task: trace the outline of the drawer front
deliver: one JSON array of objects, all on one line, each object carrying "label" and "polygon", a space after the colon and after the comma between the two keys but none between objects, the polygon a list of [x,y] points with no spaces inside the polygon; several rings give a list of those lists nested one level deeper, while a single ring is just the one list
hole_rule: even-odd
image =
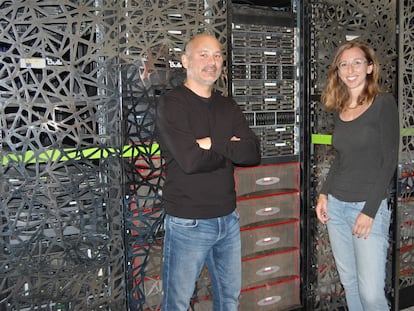
[{"label": "drawer front", "polygon": [[238,210],[240,215],[240,227],[251,225],[259,224],[263,222],[276,222],[282,219],[299,219],[299,192],[287,194],[244,200],[239,200],[237,203]]},{"label": "drawer front", "polygon": [[[162,186],[164,182],[164,178],[160,175],[162,171],[162,159],[158,156],[154,156],[149,159],[142,157],[138,157],[135,162],[135,167],[136,173],[140,178],[140,187],[137,188],[137,195],[145,197],[156,195],[158,191]],[[132,168],[127,169],[133,169]]]},{"label": "drawer front", "polygon": [[299,278],[287,279],[286,281],[273,285],[269,285],[250,290],[243,290],[240,297],[240,306],[239,310],[246,311],[253,311],[257,310],[264,311],[269,311],[286,310],[292,307],[300,305],[300,289],[299,291],[300,283]]},{"label": "drawer front", "polygon": [[261,252],[271,251],[275,251],[287,248],[291,249],[296,248],[299,244],[299,221],[293,221],[286,224],[271,225],[264,227],[260,227],[253,229],[242,229],[240,233],[241,235],[242,257],[246,257],[260,255]]},{"label": "drawer front", "polygon": [[299,249],[265,256],[249,260],[244,260],[242,263],[242,288],[246,288],[259,285],[264,284],[274,278],[283,278],[300,275]]},{"label": "drawer front", "polygon": [[285,163],[287,164],[267,165],[245,168],[237,168],[234,175],[235,179],[237,196],[241,197],[247,195],[265,193],[269,194],[271,193],[275,193],[289,189],[299,189],[299,168],[298,163]]}]

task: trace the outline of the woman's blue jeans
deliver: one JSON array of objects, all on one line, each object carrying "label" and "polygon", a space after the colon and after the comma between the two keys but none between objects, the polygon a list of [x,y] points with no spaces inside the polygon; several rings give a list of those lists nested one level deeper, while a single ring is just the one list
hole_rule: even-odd
[{"label": "woman's blue jeans", "polygon": [[232,213],[223,217],[208,219],[185,219],[172,216],[167,214],[164,221],[165,229],[163,256],[163,271],[162,275],[163,293],[162,311],[188,311],[190,300],[194,292],[196,282],[205,263],[210,274],[213,291],[213,306],[215,311],[238,311],[238,300],[241,288],[241,249],[239,216],[236,210]]},{"label": "woman's blue jeans", "polygon": [[349,311],[384,311],[389,309],[385,293],[386,265],[387,255],[389,243],[389,230],[391,213],[388,209],[386,199],[383,200],[377,213],[370,233],[367,239],[361,238],[352,234],[352,230],[357,217],[360,213],[364,205],[364,202],[343,202],[328,194],[328,215],[331,219],[327,223],[327,227],[332,249],[340,279],[345,291],[347,303]]}]

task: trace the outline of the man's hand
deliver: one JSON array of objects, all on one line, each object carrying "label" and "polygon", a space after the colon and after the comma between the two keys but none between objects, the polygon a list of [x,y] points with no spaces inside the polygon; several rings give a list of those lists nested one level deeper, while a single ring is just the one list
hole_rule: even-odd
[{"label": "man's hand", "polygon": [[[211,148],[211,138],[209,137],[204,137],[206,138],[196,139],[196,141],[200,148],[207,150],[210,150]],[[240,141],[240,138],[236,137],[237,136],[232,136],[230,140],[233,141]]]},{"label": "man's hand", "polygon": [[209,137],[204,137],[206,138],[196,139],[197,144],[198,142],[199,147],[206,150],[210,150],[211,148],[211,138]]}]

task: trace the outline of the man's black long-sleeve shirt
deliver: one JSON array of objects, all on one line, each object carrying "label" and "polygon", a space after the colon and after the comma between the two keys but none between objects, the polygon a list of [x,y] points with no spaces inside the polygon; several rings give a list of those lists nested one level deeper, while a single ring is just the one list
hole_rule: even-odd
[{"label": "man's black long-sleeve shirt", "polygon": [[[168,214],[178,217],[187,218],[211,218],[224,216],[231,213],[236,208],[236,199],[234,179],[234,165],[248,166],[260,164],[260,152],[258,138],[249,127],[242,112],[234,100],[214,92],[210,98],[200,97],[184,86],[178,86],[161,97],[157,110],[156,122],[158,142],[160,146],[161,154],[165,160],[166,170],[166,179],[163,188],[163,206]],[[207,150],[200,148],[196,140],[210,136],[212,143],[211,149]],[[233,136],[239,137],[241,141],[230,141]]]}]

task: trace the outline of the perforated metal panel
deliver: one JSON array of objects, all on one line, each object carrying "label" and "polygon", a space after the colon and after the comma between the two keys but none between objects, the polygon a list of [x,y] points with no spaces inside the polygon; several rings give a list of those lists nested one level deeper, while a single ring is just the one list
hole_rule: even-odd
[{"label": "perforated metal panel", "polygon": [[400,230],[398,237],[399,256],[398,269],[398,278],[401,306],[406,307],[414,305],[414,300],[411,294],[414,288],[414,206],[413,202],[414,190],[414,158],[413,133],[414,104],[413,97],[414,93],[413,74],[413,64],[414,52],[412,46],[412,39],[414,31],[414,23],[413,25],[414,14],[413,10],[414,2],[409,0],[399,1],[399,23],[400,27],[399,46],[399,52],[398,89],[400,112],[400,124],[402,131],[400,146],[400,163],[398,175],[399,184],[398,185],[400,199],[398,203],[398,222]]},{"label": "perforated metal panel", "polygon": [[[215,35],[226,48],[227,20],[227,8],[223,1],[172,1],[160,0],[158,1],[128,1],[120,11],[126,22],[120,34],[120,70],[121,77],[124,141],[134,151],[123,163],[125,170],[125,219],[127,259],[127,281],[129,305],[132,310],[158,310],[161,302],[161,251],[158,247],[162,241],[162,212],[160,208],[163,179],[163,168],[154,134],[155,109],[160,95],[183,81],[184,73],[180,61],[181,53],[186,42],[194,35],[201,32],[207,32]],[[226,72],[215,87],[226,94]],[[197,290],[201,293],[207,290],[208,283],[199,282]]]},{"label": "perforated metal panel", "polygon": [[117,47],[109,43],[117,42],[117,8],[111,3],[88,1],[80,3],[76,1],[39,2],[1,1],[0,6],[0,110],[1,141],[0,158],[0,305],[2,310],[83,310],[103,307],[107,309],[125,305],[124,272],[124,248],[122,226],[121,185],[119,179],[122,173],[120,158],[120,120],[119,97],[116,64]]},{"label": "perforated metal panel", "polygon": [[[310,25],[310,71],[311,125],[313,134],[331,134],[333,129],[333,121],[332,116],[323,110],[319,101],[319,97],[326,82],[327,72],[336,48],[344,41],[355,36],[368,42],[376,51],[381,67],[380,81],[384,90],[396,93],[397,89],[397,53],[398,49],[396,32],[397,10],[395,1],[309,1],[306,11],[311,14],[309,19]],[[310,229],[314,238],[313,242],[314,256],[311,263],[317,268],[315,278],[309,282],[316,285],[309,294],[313,303],[312,310],[339,310],[346,305],[343,289],[339,281],[328,238],[326,227],[318,223],[311,211],[311,219],[313,223]],[[313,199],[314,201],[333,158],[333,151],[330,145],[316,144],[312,148],[311,160],[312,166],[312,183]],[[391,280],[392,268],[389,264],[388,271],[387,293],[392,301],[392,287]],[[392,262],[391,250],[388,261]]]},{"label": "perforated metal panel", "polygon": [[[55,310],[132,309],[157,308],[159,304],[160,230],[162,214],[159,206],[162,182],[162,166],[154,136],[154,115],[158,96],[184,79],[179,59],[183,44],[194,34],[204,31],[215,34],[226,47],[226,3],[221,1],[67,1],[0,1],[0,107],[1,111],[0,232],[0,306],[10,310],[42,309]],[[216,86],[225,93],[227,89],[225,73]]]}]

